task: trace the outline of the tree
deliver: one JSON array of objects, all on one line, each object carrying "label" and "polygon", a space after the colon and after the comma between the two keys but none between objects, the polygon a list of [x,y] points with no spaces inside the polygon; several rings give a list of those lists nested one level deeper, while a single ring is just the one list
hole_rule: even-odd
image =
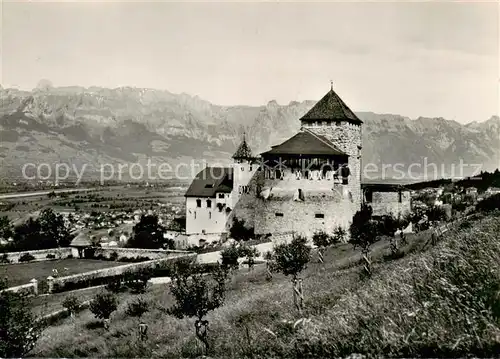
[{"label": "tree", "polygon": [[335,229],[334,234],[331,238],[331,244],[335,244],[344,242],[345,238],[346,238],[347,234],[346,230],[343,227],[339,226]]},{"label": "tree", "polygon": [[236,243],[232,243],[230,246],[221,251],[221,263],[224,268],[229,269],[236,269],[240,266],[238,260],[242,255],[241,251],[239,247]]},{"label": "tree", "polygon": [[253,247],[246,245],[242,245],[240,248],[240,257],[245,257],[249,267],[249,270],[253,269],[253,268],[255,264],[255,258],[259,256],[260,254],[258,250],[254,247]]},{"label": "tree", "polygon": [[311,249],[307,244],[307,238],[300,236],[295,236],[290,243],[283,243],[274,247],[274,251],[272,255],[271,266],[272,270],[283,273],[286,276],[292,276],[293,292],[294,303],[299,312],[301,312],[303,308],[302,280],[297,277],[307,266],[311,257]]},{"label": "tree", "polygon": [[157,215],[142,215],[140,221],[133,227],[133,234],[127,243],[128,247],[152,249],[156,249],[166,247],[172,249],[175,247],[174,241],[171,239],[165,239],[163,236],[166,230],[159,222]]},{"label": "tree", "polygon": [[396,236],[395,235],[400,226],[398,219],[391,214],[382,217],[379,223],[380,224],[379,229],[379,234],[387,236],[389,240],[390,245],[391,253],[394,256],[398,255],[399,251],[399,248]]},{"label": "tree", "polygon": [[350,241],[356,249],[358,245],[361,249],[361,250],[365,264],[363,269],[365,274],[369,277],[371,274],[371,262],[369,256],[370,248],[373,243],[375,243],[378,238],[380,227],[379,223],[372,219],[372,208],[364,204],[360,211],[356,212],[349,229],[351,238]]},{"label": "tree", "polygon": [[235,217],[234,216],[232,225],[230,229],[230,237],[236,240],[237,241],[246,241],[254,238],[255,234],[254,233],[254,228],[247,228],[245,225],[245,221],[243,220],[239,220]]},{"label": "tree", "polygon": [[[41,333],[42,329],[40,322],[36,321],[32,313],[25,297],[19,294],[7,291],[0,292],[0,357],[23,357],[32,350]],[[3,283],[0,287],[7,287]]]},{"label": "tree", "polygon": [[65,308],[69,312],[71,317],[74,317],[80,307],[80,302],[78,298],[73,295],[69,295],[63,300],[62,304],[63,308]]},{"label": "tree", "polygon": [[13,235],[12,226],[7,216],[4,216],[0,217],[0,238],[8,239],[9,238]]},{"label": "tree", "polygon": [[446,213],[444,209],[442,207],[438,206],[431,206],[427,209],[426,213],[428,220],[432,225],[436,225],[438,222],[446,220]]},{"label": "tree", "polygon": [[145,300],[144,299],[139,297],[135,300],[129,303],[125,312],[127,315],[140,318],[142,315],[149,311],[149,303]]},{"label": "tree", "polygon": [[312,238],[313,240],[314,246],[315,244],[318,248],[318,254],[320,263],[324,263],[323,255],[325,250],[331,243],[332,242],[331,237],[326,232],[322,231],[319,231],[314,233]]},{"label": "tree", "polygon": [[38,219],[40,223],[41,235],[49,238],[53,238],[57,242],[57,246],[62,247],[69,246],[70,240],[70,234],[68,229],[65,224],[63,216],[59,214],[54,213],[52,209],[49,208],[42,211]]},{"label": "tree", "polygon": [[213,269],[210,276],[206,276],[202,274],[196,264],[180,261],[174,265],[174,272],[172,276],[171,291],[175,301],[175,305],[166,310],[167,314],[172,315],[180,319],[187,317],[192,317],[196,318],[195,324],[195,332],[197,337],[205,346],[205,351],[207,354],[209,350],[208,333],[208,320],[204,319],[209,312],[223,305],[226,290],[227,272],[221,265]]},{"label": "tree", "polygon": [[107,327],[109,319],[112,313],[117,309],[118,303],[116,296],[111,293],[98,293],[93,298],[90,303],[89,309],[94,315],[97,319],[104,320],[105,327]]}]

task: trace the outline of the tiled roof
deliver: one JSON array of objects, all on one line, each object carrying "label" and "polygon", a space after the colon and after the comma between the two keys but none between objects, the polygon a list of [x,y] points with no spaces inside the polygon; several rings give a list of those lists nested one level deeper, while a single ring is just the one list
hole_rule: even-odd
[{"label": "tiled roof", "polygon": [[408,191],[409,189],[405,186],[400,184],[382,183],[361,183],[361,187],[364,191],[364,189],[368,189],[375,192],[397,192],[401,190],[404,191]]},{"label": "tiled roof", "polygon": [[324,137],[316,134],[309,130],[303,128],[303,130],[279,145],[273,146],[271,150],[264,153],[261,155],[288,155],[292,154],[311,155],[347,155],[340,150],[332,143]]},{"label": "tiled roof", "polygon": [[219,167],[207,167],[199,172],[193,180],[190,186],[186,192],[184,197],[214,197],[217,192],[231,193],[233,186],[233,168]]},{"label": "tiled roof", "polygon": [[307,112],[300,120],[303,121],[334,120],[343,120],[358,124],[362,124],[362,122],[334,91],[331,89],[323,98],[314,105],[312,109]]},{"label": "tiled roof", "polygon": [[232,157],[234,159],[252,159],[253,157],[251,150],[244,137],[244,139],[243,140],[236,151]]},{"label": "tiled roof", "polygon": [[70,244],[70,246],[77,247],[87,247],[92,245],[92,244],[89,239],[89,236],[83,232],[80,232],[72,241]]}]

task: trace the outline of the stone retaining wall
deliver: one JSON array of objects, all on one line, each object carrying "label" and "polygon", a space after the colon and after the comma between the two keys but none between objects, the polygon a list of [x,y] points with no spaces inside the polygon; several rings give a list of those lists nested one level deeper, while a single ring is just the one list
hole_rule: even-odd
[{"label": "stone retaining wall", "polygon": [[12,252],[0,253],[0,257],[6,255],[8,260],[12,263],[19,263],[19,258],[24,255],[29,253],[31,255],[35,257],[35,261],[39,261],[52,260],[46,256],[50,254],[56,255],[54,259],[63,259],[67,257],[72,254],[70,247],[65,247],[63,248],[56,248],[41,250],[36,250],[16,252]]}]

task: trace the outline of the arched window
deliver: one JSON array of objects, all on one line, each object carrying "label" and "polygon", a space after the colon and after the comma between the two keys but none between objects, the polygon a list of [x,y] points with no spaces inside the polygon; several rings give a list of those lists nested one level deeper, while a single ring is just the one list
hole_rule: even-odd
[{"label": "arched window", "polygon": [[201,200],[199,199],[196,200],[197,207],[201,208]]},{"label": "arched window", "polygon": [[212,201],[209,199],[206,201],[207,207],[207,208],[211,208]]}]

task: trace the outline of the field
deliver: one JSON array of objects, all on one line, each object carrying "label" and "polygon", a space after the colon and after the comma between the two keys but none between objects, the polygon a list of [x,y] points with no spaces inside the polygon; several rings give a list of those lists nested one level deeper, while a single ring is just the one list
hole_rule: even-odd
[{"label": "field", "polygon": [[[242,268],[232,277],[225,305],[209,314],[211,349],[210,356],[216,358],[270,358],[337,357],[357,353],[388,356],[461,356],[471,354],[491,356],[500,349],[500,267],[499,248],[500,218],[487,218],[473,223],[463,231],[457,227],[435,246],[428,246],[429,232],[424,232],[411,236],[410,243],[405,249],[406,255],[398,260],[386,261],[384,255],[388,253],[387,242],[378,243],[373,249],[374,275],[371,279],[360,279],[359,253],[345,244],[328,250],[323,265],[314,259],[303,274],[305,299],[305,311],[301,317],[293,308],[290,279],[276,274],[271,281],[265,280],[265,266],[258,266],[252,272]],[[145,342],[139,341],[137,331],[138,319],[127,317],[124,312],[127,302],[133,299],[133,294],[122,297],[118,311],[112,316],[110,331],[92,327],[94,319],[89,311],[83,311],[76,319],[66,319],[46,329],[31,355],[56,357],[93,356],[116,357],[199,357],[203,351],[194,334],[193,319],[180,320],[167,315],[159,308],[172,306],[172,299],[167,286],[158,285],[151,288],[144,296],[156,306],[141,319],[149,325],[149,339]],[[308,320],[294,325],[302,316]]]},{"label": "field", "polygon": [[40,281],[44,281],[49,276],[53,275],[53,269],[57,269],[59,276],[63,276],[81,273],[94,270],[121,265],[122,263],[111,261],[107,261],[83,259],[64,259],[60,260],[53,260],[36,262],[1,265],[0,268],[0,277],[7,278],[10,287],[29,283],[30,280],[34,278]]},{"label": "field", "polygon": [[178,187],[147,187],[136,185],[123,185],[121,186],[105,187],[101,188],[97,187],[87,192],[79,192],[69,193],[51,198],[47,195],[1,199],[0,202],[0,216],[7,216],[17,224],[21,223],[28,218],[29,215],[48,207],[58,210],[72,211],[77,210],[86,212],[95,211],[132,210],[139,208],[155,208],[161,206],[183,206],[183,194],[186,188]]}]

